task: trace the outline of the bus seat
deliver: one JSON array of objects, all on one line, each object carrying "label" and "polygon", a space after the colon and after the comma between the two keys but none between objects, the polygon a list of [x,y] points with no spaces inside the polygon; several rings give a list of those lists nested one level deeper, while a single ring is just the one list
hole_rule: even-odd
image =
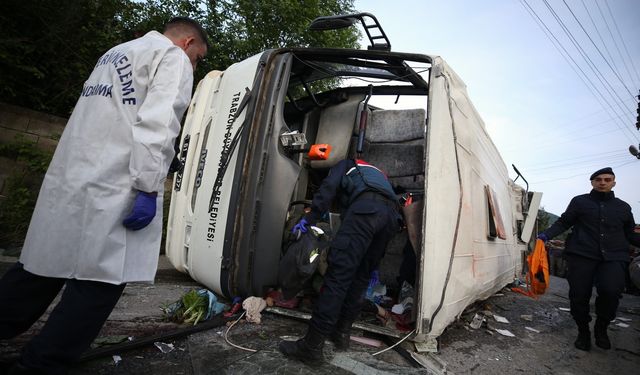
[{"label": "bus seat", "polygon": [[341,160],[347,158],[353,133],[354,125],[359,119],[359,109],[364,96],[360,95],[350,97],[344,102],[323,109],[319,120],[317,135],[313,143],[318,144],[330,144],[332,149],[327,160],[310,160],[310,168],[330,168]]},{"label": "bus seat", "polygon": [[405,110],[375,110],[371,112],[369,124],[366,131],[362,158],[368,162],[378,167],[386,173],[393,185],[412,190],[422,190],[424,186],[424,144],[426,117],[424,109],[409,109]]}]

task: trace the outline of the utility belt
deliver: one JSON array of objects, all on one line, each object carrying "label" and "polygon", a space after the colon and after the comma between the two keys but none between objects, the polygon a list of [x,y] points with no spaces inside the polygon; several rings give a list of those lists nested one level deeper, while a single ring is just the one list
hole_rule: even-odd
[{"label": "utility belt", "polygon": [[356,197],[355,201],[362,199],[372,200],[381,202],[399,212],[400,207],[399,202],[391,199],[382,193],[371,191],[366,191],[361,193]]}]

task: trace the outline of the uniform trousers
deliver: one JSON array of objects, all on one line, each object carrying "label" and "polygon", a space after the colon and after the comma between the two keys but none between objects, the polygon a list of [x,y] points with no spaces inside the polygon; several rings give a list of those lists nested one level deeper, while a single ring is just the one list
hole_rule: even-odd
[{"label": "uniform trousers", "polygon": [[569,294],[571,314],[578,325],[586,325],[591,321],[589,301],[592,295],[592,289],[595,284],[597,293],[595,307],[597,317],[607,323],[615,318],[620,298],[625,286],[625,279],[627,263],[623,261],[611,261],[597,260],[567,253],[567,279],[570,287]]},{"label": "uniform trousers", "polygon": [[389,240],[398,230],[399,225],[398,221],[399,216],[395,203],[379,195],[377,199],[371,194],[367,194],[366,198],[361,198],[352,203],[342,216],[342,223],[332,242],[328,259],[328,267],[320,294],[314,305],[310,326],[323,335],[331,335],[338,321],[351,323],[358,317],[364,301],[364,295],[369,282],[371,272],[377,268],[384,253]]},{"label": "uniform trousers", "polygon": [[101,328],[118,301],[126,284],[117,285],[94,281],[47,277],[36,275],[25,270],[19,262],[6,272],[0,281],[0,339],[9,339],[26,331],[43,315],[60,290],[64,287],[60,300],[53,309],[41,330],[26,344],[19,361],[25,366],[39,370],[49,374],[65,374],[70,364],[77,360],[98,335]]}]

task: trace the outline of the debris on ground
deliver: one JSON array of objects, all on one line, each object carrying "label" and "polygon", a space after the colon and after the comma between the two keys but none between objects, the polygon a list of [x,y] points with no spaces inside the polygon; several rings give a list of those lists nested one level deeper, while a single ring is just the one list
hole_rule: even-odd
[{"label": "debris on ground", "polygon": [[210,318],[223,312],[226,306],[225,304],[219,302],[215,294],[206,289],[192,289],[186,293],[176,302],[161,307],[161,309],[168,319],[179,323],[187,323],[195,325],[199,322],[205,320],[209,320]]},{"label": "debris on ground", "polygon": [[111,335],[109,336],[103,336],[95,339],[91,346],[93,348],[106,346],[115,345],[128,341],[132,341],[133,337],[126,335]]},{"label": "debris on ground", "polygon": [[229,311],[224,312],[223,316],[226,318],[229,318],[236,314],[242,307],[242,301],[241,297],[236,296],[233,300],[230,308]]},{"label": "debris on ground", "polygon": [[154,346],[156,346],[162,353],[166,354],[172,352],[175,348],[173,344],[169,343],[158,342],[154,342]]},{"label": "debris on ground", "polygon": [[515,335],[508,330],[504,329],[495,329],[495,331],[504,336],[511,337],[516,337]]},{"label": "debris on ground", "polygon": [[285,299],[281,290],[270,290],[267,294],[265,301],[268,307],[276,306],[281,307],[289,309],[295,309],[298,305],[300,301],[299,297],[295,296],[289,299]]},{"label": "debris on ground", "polygon": [[350,339],[355,342],[373,347],[380,347],[383,343],[379,340],[374,339],[361,336],[356,336],[352,335],[351,334]]},{"label": "debris on ground", "polygon": [[524,315],[520,315],[520,317],[522,320],[529,321],[533,321],[533,316],[529,314],[522,314]]},{"label": "debris on ground", "polygon": [[476,313],[473,318],[472,322],[470,323],[470,327],[474,329],[476,329],[480,328],[485,319],[484,320],[484,315],[479,313]]},{"label": "debris on ground", "polygon": [[242,306],[246,312],[246,320],[249,322],[260,324],[261,320],[261,311],[266,308],[266,301],[258,297],[252,296],[247,298],[243,301]]}]

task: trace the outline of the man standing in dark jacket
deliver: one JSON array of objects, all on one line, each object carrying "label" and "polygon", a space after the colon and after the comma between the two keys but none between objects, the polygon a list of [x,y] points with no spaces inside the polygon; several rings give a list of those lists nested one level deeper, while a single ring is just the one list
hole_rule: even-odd
[{"label": "man standing in dark jacket", "polygon": [[594,328],[595,344],[602,349],[610,349],[611,345],[607,332],[608,325],[615,317],[620,298],[625,286],[625,279],[629,257],[630,241],[637,245],[640,241],[634,230],[635,225],[630,205],[615,197],[612,189],[615,185],[615,175],[611,168],[607,167],[594,172],[590,177],[592,188],[590,193],[574,197],[561,217],[550,227],[538,235],[539,239],[546,241],[571,228],[572,232],[566,243],[565,254],[568,268],[567,277],[570,288],[569,294],[571,313],[578,326],[579,333],[574,345],[581,350],[589,350],[591,346],[589,324],[591,320],[589,303],[592,293],[592,288],[595,283],[597,294],[595,303],[597,319]]},{"label": "man standing in dark jacket", "polygon": [[308,225],[313,225],[327,213],[334,198],[338,198],[343,211],[341,217],[341,225],[332,242],[328,258],[328,267],[321,292],[316,300],[306,336],[298,341],[282,341],[278,347],[283,354],[303,360],[321,360],[324,341],[327,336],[335,343],[337,350],[346,350],[349,344],[351,325],[360,313],[371,272],[377,268],[389,240],[399,228],[399,208],[394,191],[386,177],[378,168],[363,161],[346,159],[339,162],[331,169],[314,196],[310,212],[294,227],[294,231],[306,231]]}]

